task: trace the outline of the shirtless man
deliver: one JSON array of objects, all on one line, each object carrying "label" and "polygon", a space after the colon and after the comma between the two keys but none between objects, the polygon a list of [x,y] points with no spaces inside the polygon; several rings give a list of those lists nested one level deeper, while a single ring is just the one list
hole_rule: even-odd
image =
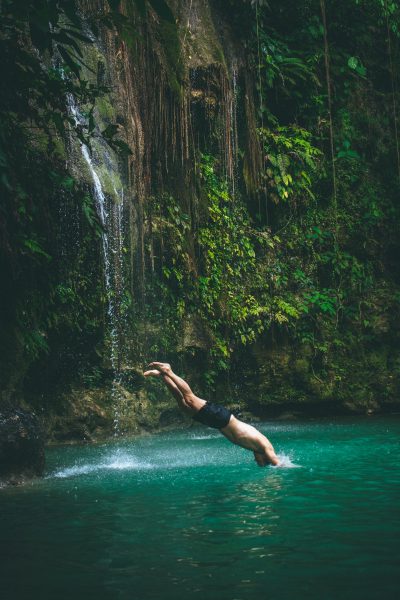
[{"label": "shirtless man", "polygon": [[168,363],[153,362],[149,364],[150,369],[144,372],[144,376],[161,377],[177,401],[178,405],[184,413],[190,416],[195,420],[214,428],[219,429],[224,436],[233,443],[253,452],[255,460],[261,468],[270,464],[278,466],[279,462],[272,445],[266,437],[254,427],[244,423],[235,417],[224,407],[204,400],[196,396],[185,381],[174,373]]}]

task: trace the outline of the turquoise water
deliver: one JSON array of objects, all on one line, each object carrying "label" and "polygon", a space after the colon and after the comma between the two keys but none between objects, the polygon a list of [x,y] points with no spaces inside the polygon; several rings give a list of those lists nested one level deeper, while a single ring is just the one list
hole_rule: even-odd
[{"label": "turquoise water", "polygon": [[94,446],[53,448],[48,451],[46,479],[21,488],[0,490],[0,594],[3,599],[41,598],[161,600],[198,597],[206,600],[301,599],[392,599],[400,597],[399,573],[400,421],[397,417],[291,423],[265,423],[260,426],[284,459],[285,467],[260,469],[248,452],[230,444],[217,432],[204,428]]}]

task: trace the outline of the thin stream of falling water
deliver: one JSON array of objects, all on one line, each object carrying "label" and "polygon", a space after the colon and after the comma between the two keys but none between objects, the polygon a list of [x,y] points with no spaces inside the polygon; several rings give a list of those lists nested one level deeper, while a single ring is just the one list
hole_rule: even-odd
[{"label": "thin stream of falling water", "polygon": [[238,73],[236,64],[234,64],[232,68],[232,88],[231,111],[231,117],[230,121],[231,125],[232,153],[232,197],[234,198],[236,193],[237,173],[238,145],[237,116],[237,77]]},{"label": "thin stream of falling water", "polygon": [[[105,195],[101,181],[94,162],[89,152],[88,146],[81,142],[81,153],[89,169],[93,184],[93,192],[97,213],[102,226],[102,251],[104,263],[104,274],[107,300],[108,330],[110,338],[110,359],[113,376],[111,394],[114,412],[114,432],[116,436],[120,435],[120,413],[123,403],[123,396],[121,390],[121,371],[123,356],[122,332],[126,324],[122,308],[124,288],[123,240],[124,236],[123,223],[124,201],[123,188],[119,193],[113,184],[113,190],[120,201],[116,202]],[[72,95],[68,95],[67,101],[69,109],[77,124],[85,126],[85,118],[80,112]],[[111,169],[111,159],[104,140],[101,141],[99,161]]]}]

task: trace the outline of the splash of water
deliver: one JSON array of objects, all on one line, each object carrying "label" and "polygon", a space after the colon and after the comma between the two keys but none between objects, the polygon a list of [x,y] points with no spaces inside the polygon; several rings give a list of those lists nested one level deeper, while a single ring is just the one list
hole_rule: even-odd
[{"label": "splash of water", "polygon": [[279,460],[279,464],[274,467],[275,468],[301,468],[301,465],[292,462],[291,458],[287,455],[283,454],[277,454],[277,456]]},{"label": "splash of water", "polygon": [[65,479],[63,478],[75,477],[103,471],[129,471],[146,470],[154,468],[150,463],[136,458],[130,454],[117,452],[108,457],[105,457],[102,461],[95,463],[90,463],[78,464],[58,470],[47,476],[47,479],[58,478]]},{"label": "splash of water", "polygon": [[[234,461],[232,455],[221,449],[213,450],[209,449],[206,455],[200,454],[197,450],[188,448],[185,453],[176,455],[176,448],[171,453],[165,450],[156,452],[151,461],[145,458],[135,455],[131,452],[118,449],[109,455],[103,456],[98,462],[79,462],[71,466],[59,469],[48,475],[45,479],[61,479],[81,476],[104,472],[123,471],[137,471],[152,470],[165,472],[166,470],[202,467],[212,465],[227,466],[243,461],[245,455],[238,455]],[[302,466],[292,462],[289,456],[282,454],[278,455],[281,464],[271,469],[286,469],[298,468]]]}]

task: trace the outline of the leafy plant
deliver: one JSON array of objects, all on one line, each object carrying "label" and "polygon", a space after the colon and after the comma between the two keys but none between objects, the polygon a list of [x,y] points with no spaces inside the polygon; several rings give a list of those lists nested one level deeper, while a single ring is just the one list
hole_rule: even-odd
[{"label": "leafy plant", "polygon": [[318,84],[318,80],[315,72],[302,56],[291,50],[286,42],[280,39],[276,35],[271,35],[262,29],[258,34],[258,42],[260,46],[261,62],[258,66],[264,73],[264,78],[266,86],[270,88],[277,87],[286,91],[286,93],[301,81],[312,81]]},{"label": "leafy plant", "polygon": [[306,194],[313,199],[314,195],[312,189],[313,181],[316,177],[321,155],[321,151],[311,144],[311,133],[301,128],[293,126],[290,127],[278,127],[274,131],[263,128],[257,129],[264,153],[265,170],[262,177],[265,190],[274,202],[299,199]]}]

